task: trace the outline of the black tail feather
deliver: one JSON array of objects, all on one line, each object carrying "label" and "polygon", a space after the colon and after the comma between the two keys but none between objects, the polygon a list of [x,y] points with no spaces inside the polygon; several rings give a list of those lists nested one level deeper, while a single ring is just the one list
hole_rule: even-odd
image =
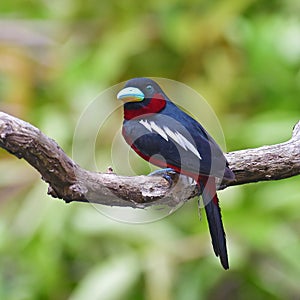
[{"label": "black tail feather", "polygon": [[215,253],[220,259],[220,261],[225,270],[229,268],[227,249],[226,244],[225,232],[222,221],[221,213],[216,192],[215,183],[215,178],[210,178],[206,180],[206,184],[204,189],[202,193],[202,196],[204,204],[210,232],[213,248]]}]

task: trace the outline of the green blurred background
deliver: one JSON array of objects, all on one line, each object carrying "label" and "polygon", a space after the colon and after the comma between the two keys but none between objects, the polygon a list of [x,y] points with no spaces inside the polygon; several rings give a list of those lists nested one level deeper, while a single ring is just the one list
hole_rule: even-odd
[{"label": "green blurred background", "polygon": [[[215,111],[223,128],[228,151],[281,142],[290,138],[293,126],[300,117],[300,2],[295,0],[279,1],[236,0],[226,1],[189,0],[119,1],[72,0],[32,1],[0,1],[0,110],[31,122],[59,143],[68,154],[72,156],[72,141],[75,128],[82,111],[95,95],[113,85],[132,77],[146,76],[165,77],[185,83],[203,95]],[[300,250],[299,177],[279,181],[253,184],[229,188],[219,193],[229,248],[230,270],[224,271],[213,253],[205,219],[199,222],[196,200],[191,201],[169,217],[154,223],[139,225],[122,224],[100,215],[90,204],[75,203],[69,204],[46,195],[47,186],[27,163],[0,150],[0,299],[18,300],[33,299],[69,299],[74,300],[93,299],[110,300],[115,299],[180,300],[217,299],[300,299]],[[96,149],[101,171],[105,171],[110,164],[110,130]],[[140,173],[148,173],[149,167],[139,159]]]}]

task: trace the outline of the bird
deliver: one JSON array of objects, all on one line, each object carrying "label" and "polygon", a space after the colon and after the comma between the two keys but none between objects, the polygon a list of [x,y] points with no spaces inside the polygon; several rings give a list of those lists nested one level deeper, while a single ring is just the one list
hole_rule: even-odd
[{"label": "bird", "polygon": [[225,270],[229,268],[226,240],[218,197],[216,191],[216,178],[225,179],[230,181],[234,179],[234,175],[222,151],[218,145],[201,124],[171,101],[156,81],[149,78],[140,77],[128,80],[117,95],[117,99],[123,102],[124,117],[122,129],[122,135],[129,146],[141,157],[147,161],[161,168],[171,168],[176,172],[190,177],[195,180],[201,192],[207,218],[214,253],[220,260],[221,264]]}]

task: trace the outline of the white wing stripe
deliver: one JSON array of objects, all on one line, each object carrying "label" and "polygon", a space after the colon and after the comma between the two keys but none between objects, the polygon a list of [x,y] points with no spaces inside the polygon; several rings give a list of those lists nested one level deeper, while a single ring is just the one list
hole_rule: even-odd
[{"label": "white wing stripe", "polygon": [[140,120],[139,123],[142,125],[151,132],[152,132],[152,130],[151,125],[147,122],[149,121],[144,120]]},{"label": "white wing stripe", "polygon": [[176,139],[175,141],[182,147],[187,151],[187,149],[185,141],[182,135],[176,131],[175,133]]},{"label": "white wing stripe", "polygon": [[193,144],[188,141],[188,140],[183,137],[185,139],[185,143],[188,149],[194,153],[199,159],[202,159],[198,151]]},{"label": "white wing stripe", "polygon": [[195,146],[189,141],[180,133],[178,131],[174,132],[166,126],[163,126],[163,128],[159,127],[154,121],[150,121],[150,123],[146,120],[140,120],[139,123],[145,127],[145,128],[151,132],[153,132],[153,130],[157,133],[168,142],[168,136],[173,140],[185,150],[187,151],[189,150],[193,153],[201,160],[202,158]]},{"label": "white wing stripe", "polygon": [[162,137],[167,141],[168,141],[168,137],[167,135],[162,128],[160,128],[157,124],[156,125],[154,121],[151,121],[150,124],[151,124],[151,128],[155,131]]},{"label": "white wing stripe", "polygon": [[171,131],[168,127],[164,126],[163,129],[169,137],[178,143],[176,140],[177,140],[175,133]]}]

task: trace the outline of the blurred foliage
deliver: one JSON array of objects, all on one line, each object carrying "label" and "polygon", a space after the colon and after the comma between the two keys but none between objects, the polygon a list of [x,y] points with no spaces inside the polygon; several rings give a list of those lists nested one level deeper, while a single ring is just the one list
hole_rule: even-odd
[{"label": "blurred foliage", "polygon": [[[206,98],[216,113],[222,125],[229,151],[285,141],[290,138],[292,127],[300,116],[300,6],[298,1],[259,1],[251,0],[209,1],[205,0],[125,1],[57,1],[12,1],[0,1],[0,109],[31,122],[56,141],[71,155],[73,134],[81,113],[96,95],[107,88],[131,77],[148,76],[164,77],[180,81],[195,89]],[[210,299],[300,299],[300,248],[299,177],[276,182],[252,184],[228,189],[220,193],[223,216],[228,239],[231,268],[225,272],[213,254],[206,223],[198,220],[196,202],[192,201],[167,218],[151,224],[133,225],[119,223],[102,216],[91,205],[76,203],[67,205],[46,195],[47,187],[32,168],[3,151],[0,153],[0,299],[18,300],[22,299],[108,299],[187,300]],[[108,127],[103,139],[97,143],[97,153],[102,171],[111,164],[110,151],[111,140],[110,129],[116,131],[121,123],[121,113],[118,121]],[[147,164],[137,159],[141,166],[140,173],[149,172]]]}]

